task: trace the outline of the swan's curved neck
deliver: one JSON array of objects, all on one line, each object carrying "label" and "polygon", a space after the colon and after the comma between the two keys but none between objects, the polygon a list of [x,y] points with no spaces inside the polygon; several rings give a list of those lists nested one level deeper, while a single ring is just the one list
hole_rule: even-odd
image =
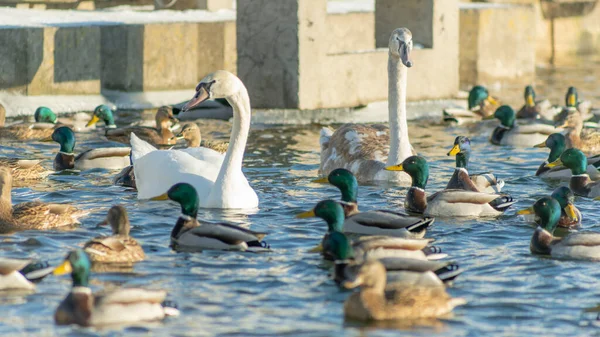
[{"label": "swan's curved neck", "polygon": [[236,173],[241,171],[245,149],[250,127],[251,111],[249,97],[246,88],[242,88],[239,92],[227,98],[227,100],[233,108],[233,123],[229,146],[227,151],[217,179],[213,188],[218,188],[224,191],[229,190],[233,191],[238,182],[232,179]]},{"label": "swan's curved neck", "polygon": [[412,148],[409,141],[406,117],[406,100],[407,78],[408,69],[402,63],[400,59],[392,55],[389,55],[388,62],[388,101],[389,117],[390,139],[390,148],[387,163],[389,166],[398,164],[408,157],[412,155]]}]

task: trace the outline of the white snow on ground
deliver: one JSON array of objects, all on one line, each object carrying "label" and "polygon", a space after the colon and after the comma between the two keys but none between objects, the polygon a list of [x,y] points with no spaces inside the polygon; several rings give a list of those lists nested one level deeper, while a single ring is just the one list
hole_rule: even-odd
[{"label": "white snow on ground", "polygon": [[339,14],[355,12],[374,12],[375,4],[374,0],[331,0],[327,2],[327,12],[330,14]]}]

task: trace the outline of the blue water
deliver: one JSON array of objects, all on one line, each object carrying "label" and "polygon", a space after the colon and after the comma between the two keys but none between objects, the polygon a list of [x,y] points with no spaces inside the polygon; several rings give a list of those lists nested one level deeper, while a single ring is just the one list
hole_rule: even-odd
[{"label": "blue water", "polygon": [[[490,145],[487,140],[494,123],[468,127],[433,126],[426,122],[411,123],[411,140],[415,148],[430,161],[432,177],[427,189],[431,192],[444,187],[452,172],[453,158],[445,156],[457,134],[470,136],[473,146],[471,172],[491,170],[506,181],[505,191],[520,201],[499,219],[474,220],[438,219],[427,234],[465,270],[449,291],[454,296],[467,298],[468,304],[456,309],[453,317],[416,326],[362,325],[343,322],[343,303],[349,292],[339,290],[329,278],[328,266],[318,256],[307,252],[324,235],[325,225],[319,220],[294,219],[294,215],[315,205],[319,200],[339,197],[332,186],[310,183],[317,173],[319,158],[317,126],[297,127],[253,126],[244,163],[245,173],[260,197],[260,210],[250,212],[201,210],[199,217],[232,221],[269,234],[266,239],[273,249],[270,253],[205,252],[201,253],[176,253],[169,248],[169,235],[179,213],[178,206],[171,202],[138,201],[134,192],[110,184],[115,171],[97,170],[53,175],[36,185],[13,190],[13,203],[37,199],[50,202],[69,202],[91,212],[74,231],[30,231],[0,237],[0,250],[3,256],[40,258],[58,264],[70,249],[110,230],[105,227],[97,227],[111,205],[122,204],[127,208],[132,224],[131,233],[143,246],[148,258],[128,272],[97,273],[93,275],[92,287],[96,290],[122,286],[166,289],[181,311],[181,316],[156,324],[117,330],[100,330],[54,326],[53,311],[70,290],[70,277],[49,277],[39,284],[36,293],[28,295],[8,294],[0,296],[0,335],[90,335],[251,336],[476,336],[490,335],[581,336],[599,335],[596,314],[582,311],[600,302],[600,264],[592,262],[560,261],[529,254],[529,243],[533,227],[514,214],[517,209],[530,206],[537,197],[550,194],[559,183],[541,181],[533,173],[548,154],[544,149],[499,147]],[[361,186],[359,196],[361,209],[385,208],[401,210],[406,188],[383,186]],[[58,147],[55,143],[5,143],[1,145],[3,155],[47,159],[45,165],[49,167]],[[598,231],[598,202],[577,197],[576,204],[583,214],[583,230]],[[92,147],[117,145],[100,139],[99,133],[79,134],[76,152]],[[553,81],[551,76],[543,72],[540,79],[556,101],[562,100],[565,83]],[[596,77],[578,82],[591,99],[600,101],[593,93]],[[521,97],[520,89],[508,88],[504,97]],[[561,75],[559,79],[578,80],[570,71]]]}]

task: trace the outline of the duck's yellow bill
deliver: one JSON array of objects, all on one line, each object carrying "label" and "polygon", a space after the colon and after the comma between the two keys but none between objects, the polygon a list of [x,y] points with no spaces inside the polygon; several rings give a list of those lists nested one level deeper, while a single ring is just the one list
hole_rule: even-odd
[{"label": "duck's yellow bill", "polygon": [[460,153],[460,148],[458,144],[457,144],[446,154],[449,156],[455,155],[459,153]]},{"label": "duck's yellow bill", "polygon": [[62,264],[55,268],[53,272],[54,275],[62,275],[67,274],[72,272],[72,266],[69,260],[65,260]]},{"label": "duck's yellow bill", "polygon": [[309,210],[311,211],[308,211],[301,213],[297,215],[296,214],[296,218],[309,218],[314,217],[316,216],[314,210]]},{"label": "duck's yellow bill", "polygon": [[578,221],[577,210],[575,206],[571,204],[566,204],[568,205],[564,208],[565,212],[569,218],[570,219],[574,221]]},{"label": "duck's yellow bill", "polygon": [[562,160],[561,162],[560,158],[552,162],[545,165],[545,167],[552,168],[558,166],[563,165]]},{"label": "duck's yellow bill", "polygon": [[491,96],[489,96],[485,99],[491,104],[494,105],[498,105],[498,101]]},{"label": "duck's yellow bill", "polygon": [[311,182],[315,183],[329,183],[328,178],[326,177],[321,177],[323,178],[316,179]]},{"label": "duck's yellow bill", "polygon": [[570,96],[569,94],[568,101],[568,105],[572,107],[576,106],[576,99],[575,95],[571,94]]},{"label": "duck's yellow bill", "polygon": [[100,120],[98,116],[94,115],[93,115],[92,119],[86,124],[86,127],[90,127],[90,126],[94,125]]},{"label": "duck's yellow bill", "polygon": [[385,170],[392,171],[404,171],[403,165],[401,164],[397,165],[389,166],[385,167]]},{"label": "duck's yellow bill", "polygon": [[593,200],[600,200],[600,196],[593,198]]},{"label": "duck's yellow bill", "polygon": [[555,127],[556,128],[565,128],[569,126],[569,122],[567,121],[564,122],[560,124],[556,124]]},{"label": "duck's yellow bill", "polygon": [[519,215],[524,215],[533,214],[535,213],[533,207],[531,207],[524,209],[520,210],[515,214]]},{"label": "duck's yellow bill", "polygon": [[534,145],[535,148],[544,148],[546,147],[546,143],[544,142]]},{"label": "duck's yellow bill", "polygon": [[533,97],[532,95],[528,95],[527,97],[526,104],[531,107],[535,106],[535,102]]},{"label": "duck's yellow bill", "polygon": [[307,252],[312,253],[321,253],[323,252],[323,248],[322,244],[320,244],[317,246],[312,248]]},{"label": "duck's yellow bill", "polygon": [[166,193],[163,194],[149,199],[155,201],[160,201],[169,200],[168,194]]}]

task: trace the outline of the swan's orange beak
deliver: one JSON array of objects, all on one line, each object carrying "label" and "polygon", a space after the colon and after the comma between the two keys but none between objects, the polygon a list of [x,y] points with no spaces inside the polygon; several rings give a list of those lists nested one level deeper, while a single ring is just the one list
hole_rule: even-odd
[{"label": "swan's orange beak", "polygon": [[182,111],[186,111],[191,109],[197,106],[203,102],[210,98],[210,94],[203,85],[199,85],[196,93],[194,97],[189,101],[187,103],[182,109]]}]

